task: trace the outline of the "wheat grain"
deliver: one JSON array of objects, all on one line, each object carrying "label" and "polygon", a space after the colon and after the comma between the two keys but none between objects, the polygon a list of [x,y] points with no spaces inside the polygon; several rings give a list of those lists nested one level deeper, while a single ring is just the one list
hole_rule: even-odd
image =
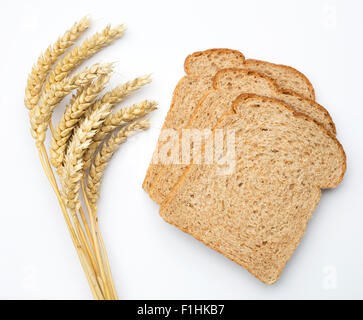
[{"label": "wheat grain", "polygon": [[129,123],[145,116],[157,108],[157,103],[153,101],[148,101],[146,100],[138,104],[135,104],[129,107],[120,109],[115,113],[108,116],[99,130],[94,137],[93,141],[85,153],[84,157],[85,165],[84,164],[85,170],[88,170],[91,164],[92,158],[97,149],[104,139],[111,133],[116,129],[127,123]]},{"label": "wheat grain", "polygon": [[30,110],[34,108],[38,101],[42,90],[43,84],[47,77],[52,66],[57,60],[66,50],[68,48],[73,45],[76,39],[89,27],[90,21],[88,17],[85,17],[78,22],[77,22],[59,38],[53,45],[49,46],[45,52],[38,59],[37,63],[33,67],[31,72],[28,77],[26,90],[25,91],[25,96],[24,103],[26,107]]},{"label": "wheat grain", "polygon": [[108,116],[102,126],[100,131],[96,135],[94,139],[96,140],[101,140],[104,138],[103,133],[105,132],[107,133],[112,131],[116,128],[140,118],[148,114],[157,108],[157,102],[145,100],[140,103],[132,105],[128,107],[119,109],[117,112]]},{"label": "wheat grain", "polygon": [[125,26],[121,24],[113,28],[108,26],[101,32],[95,34],[91,37],[85,40],[81,45],[77,46],[70,52],[66,54],[62,60],[58,62],[53,71],[50,73],[48,81],[45,84],[45,90],[47,91],[54,84],[63,80],[73,70],[83,62],[98,52],[103,48],[122,36],[125,30]]},{"label": "wheat grain", "polygon": [[121,144],[125,142],[128,137],[140,130],[145,130],[149,128],[150,124],[148,119],[141,119],[143,120],[138,120],[130,124],[129,126],[122,128],[116,133],[106,142],[105,141],[100,151],[96,155],[94,161],[91,166],[89,174],[87,178],[87,184],[86,193],[88,199],[92,204],[96,209],[96,204],[99,197],[99,192],[100,186],[104,171],[112,156],[117,151]]},{"label": "wheat grain", "polygon": [[83,175],[83,156],[97,130],[107,116],[111,111],[111,104],[103,104],[102,107],[97,110],[87,117],[82,120],[73,135],[71,140],[64,160],[64,164],[61,171],[61,181],[63,197],[68,208],[74,211],[78,211],[80,207],[79,198],[80,181]]},{"label": "wheat grain", "polygon": [[45,138],[45,134],[54,109],[61,100],[73,90],[89,83],[98,76],[104,74],[109,74],[112,69],[112,64],[106,64],[102,65],[96,64],[77,74],[63,80],[59,83],[53,85],[48,92],[43,92],[38,104],[34,109],[29,112],[31,127],[31,131],[32,135],[37,141],[38,146],[44,142]]},{"label": "wheat grain", "polygon": [[138,77],[119,86],[115,87],[112,91],[108,92],[103,96],[101,101],[105,104],[105,102],[114,104],[114,105],[121,102],[128,96],[133,92],[140,89],[143,86],[152,82],[150,75],[147,75],[142,77]]},{"label": "wheat grain", "polygon": [[58,169],[62,165],[67,145],[73,130],[79,122],[87,110],[92,104],[97,95],[103,90],[110,78],[110,75],[105,74],[100,76],[97,80],[86,86],[82,90],[78,90],[77,96],[73,96],[71,103],[67,106],[60,122],[55,128],[51,143],[50,153],[53,166]]}]

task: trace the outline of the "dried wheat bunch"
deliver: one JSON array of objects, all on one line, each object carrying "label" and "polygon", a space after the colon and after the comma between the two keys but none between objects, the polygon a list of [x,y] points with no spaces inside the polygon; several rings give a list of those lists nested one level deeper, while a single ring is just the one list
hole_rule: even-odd
[{"label": "dried wheat bunch", "polygon": [[[94,297],[96,300],[117,299],[117,294],[114,285],[105,247],[100,232],[94,198],[99,195],[98,189],[103,169],[118,146],[135,130],[146,129],[149,123],[145,120],[133,122],[156,108],[156,103],[145,101],[112,114],[112,108],[133,92],[151,81],[149,76],[138,78],[121,85],[101,96],[101,94],[109,80],[113,68],[112,64],[95,64],[71,75],[72,71],[82,63],[103,48],[122,36],[125,30],[123,24],[113,28],[109,26],[87,39],[79,46],[74,47],[72,51],[66,52],[89,25],[89,18],[83,18],[47,49],[34,66],[28,78],[24,102],[29,111],[32,136],[35,140],[42,166],[58,200],[77,253]],[[84,182],[85,172],[95,151],[92,146],[100,145],[115,128],[130,122],[132,123],[120,131],[103,144],[100,155],[96,157],[87,189],[90,199],[88,199]],[[54,129],[51,124],[53,110],[68,94],[73,94],[60,121]],[[51,160],[44,143],[49,125],[52,133],[50,150]],[[52,166],[56,168],[62,188],[61,192],[54,174]],[[84,195],[85,211],[80,200],[80,192]]]},{"label": "dried wheat bunch", "polygon": [[129,136],[134,135],[137,131],[149,129],[150,124],[148,119],[142,119],[136,121],[125,127],[120,129],[118,132],[111,136],[109,140],[103,144],[100,150],[96,155],[90,169],[87,179],[87,183],[86,194],[93,207],[96,208],[96,203],[99,198],[99,194],[100,186],[104,171],[114,153],[117,151],[121,144],[125,142]]}]

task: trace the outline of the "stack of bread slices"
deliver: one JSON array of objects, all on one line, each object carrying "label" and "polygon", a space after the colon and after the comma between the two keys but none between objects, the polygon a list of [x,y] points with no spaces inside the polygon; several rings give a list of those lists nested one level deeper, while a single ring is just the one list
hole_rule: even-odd
[{"label": "stack of bread slices", "polygon": [[[305,232],[307,224],[318,204],[322,189],[335,187],[342,181],[346,168],[346,158],[343,148],[336,138],[335,126],[327,110],[316,102],[314,90],[310,82],[302,73],[291,67],[246,58],[239,51],[227,49],[212,49],[194,53],[186,58],[184,67],[186,74],[176,86],[171,105],[162,129],[173,129],[180,139],[187,130],[211,130],[212,136],[222,131],[222,138],[227,139],[227,132],[233,132],[234,169],[224,173],[216,159],[210,162],[191,159],[190,163],[158,161],[158,156],[170,143],[165,134],[161,134],[143,184],[144,189],[154,201],[161,205],[160,214],[165,221],[176,226],[242,266],[264,283],[271,284],[277,280]],[[207,138],[201,142],[201,150],[206,150]],[[221,148],[212,137],[215,148]],[[181,142],[176,146],[181,155]],[[220,153],[226,152],[226,142]]]}]

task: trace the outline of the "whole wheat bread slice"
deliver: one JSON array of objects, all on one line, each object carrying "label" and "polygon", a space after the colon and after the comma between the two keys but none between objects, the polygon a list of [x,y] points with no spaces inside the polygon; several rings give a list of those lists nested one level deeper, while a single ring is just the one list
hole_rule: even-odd
[{"label": "whole wheat bread slice", "polygon": [[266,284],[272,284],[278,279],[285,265],[290,258],[304,234],[309,220],[318,204],[321,194],[321,189],[335,187],[342,181],[346,167],[346,159],[344,151],[338,140],[322,126],[308,116],[298,113],[290,106],[278,100],[246,94],[237,98],[233,105],[234,112],[227,112],[219,121],[216,127],[235,131],[236,165],[234,172],[230,175],[219,175],[216,165],[190,165],[160,208],[160,214],[165,221],[176,226],[242,266],[252,274]]},{"label": "whole wheat bread slice", "polygon": [[[203,94],[211,88],[214,75],[219,70],[232,67],[246,68],[244,55],[236,50],[224,49],[210,49],[208,50],[194,53],[188,56],[185,61],[184,68],[187,75],[179,82],[174,91],[172,103],[161,130],[169,128],[177,130],[183,128],[190,118]],[[288,89],[294,86],[295,83],[298,83],[297,89],[302,87],[305,82],[305,91],[314,91],[312,85],[302,73],[290,67],[259,61],[258,65],[253,63],[248,63],[251,68],[257,68],[262,71],[265,64],[265,73],[270,75],[271,78],[279,81],[280,89]],[[155,180],[163,165],[158,163],[158,153],[163,144],[162,138],[159,138],[155,151],[145,177],[143,184],[144,190],[149,193]],[[283,75],[284,81],[277,80]],[[203,80],[198,78],[203,76]]]},{"label": "whole wheat bread slice", "polygon": [[[191,119],[185,128],[188,129],[210,129],[214,127],[221,116],[227,111],[231,110],[232,104],[236,97],[242,93],[251,93],[279,99],[290,105],[297,111],[308,115],[320,123],[331,133],[335,135],[335,126],[327,110],[312,100],[307,99],[291,91],[279,91],[275,82],[268,78],[258,73],[244,70],[231,68],[219,71],[214,78],[213,87],[216,89],[206,93],[199,103]],[[160,205],[166,198],[174,185],[182,175],[187,165],[175,164],[170,164],[163,167],[157,175],[149,192],[149,197]],[[180,136],[184,133],[180,130]]]}]

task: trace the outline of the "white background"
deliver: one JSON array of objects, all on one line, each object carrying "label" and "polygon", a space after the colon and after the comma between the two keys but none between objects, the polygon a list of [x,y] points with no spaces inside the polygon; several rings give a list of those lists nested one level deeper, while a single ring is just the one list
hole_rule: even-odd
[{"label": "white background", "polygon": [[[1,147],[0,274],[0,299],[89,299],[91,294],[69,237],[56,199],[42,171],[34,143],[30,135],[28,117],[23,102],[27,74],[40,53],[76,20],[86,14],[92,15],[93,23],[87,36],[109,24],[126,23],[129,29],[122,39],[96,56],[91,62],[117,61],[116,73],[110,86],[146,73],[153,73],[153,83],[126,101],[126,105],[146,98],[157,99],[161,108],[152,116],[152,130],[133,137],[114,157],[105,177],[99,206],[101,225],[120,299],[314,299],[363,298],[363,104],[362,59],[363,1],[281,1],[130,1],[89,0],[85,1],[4,1],[0,3],[1,61],[0,93],[1,118],[0,125]],[[158,214],[158,208],[142,190],[141,185],[176,83],[183,75],[183,59],[191,52],[216,47],[225,47],[241,50],[247,57],[291,65],[305,73],[314,85],[318,101],[329,110],[337,126],[338,137],[347,152],[348,168],[344,181],[337,189],[324,192],[318,209],[310,222],[305,236],[277,283],[272,286],[264,285],[239,266],[163,221]]]}]

